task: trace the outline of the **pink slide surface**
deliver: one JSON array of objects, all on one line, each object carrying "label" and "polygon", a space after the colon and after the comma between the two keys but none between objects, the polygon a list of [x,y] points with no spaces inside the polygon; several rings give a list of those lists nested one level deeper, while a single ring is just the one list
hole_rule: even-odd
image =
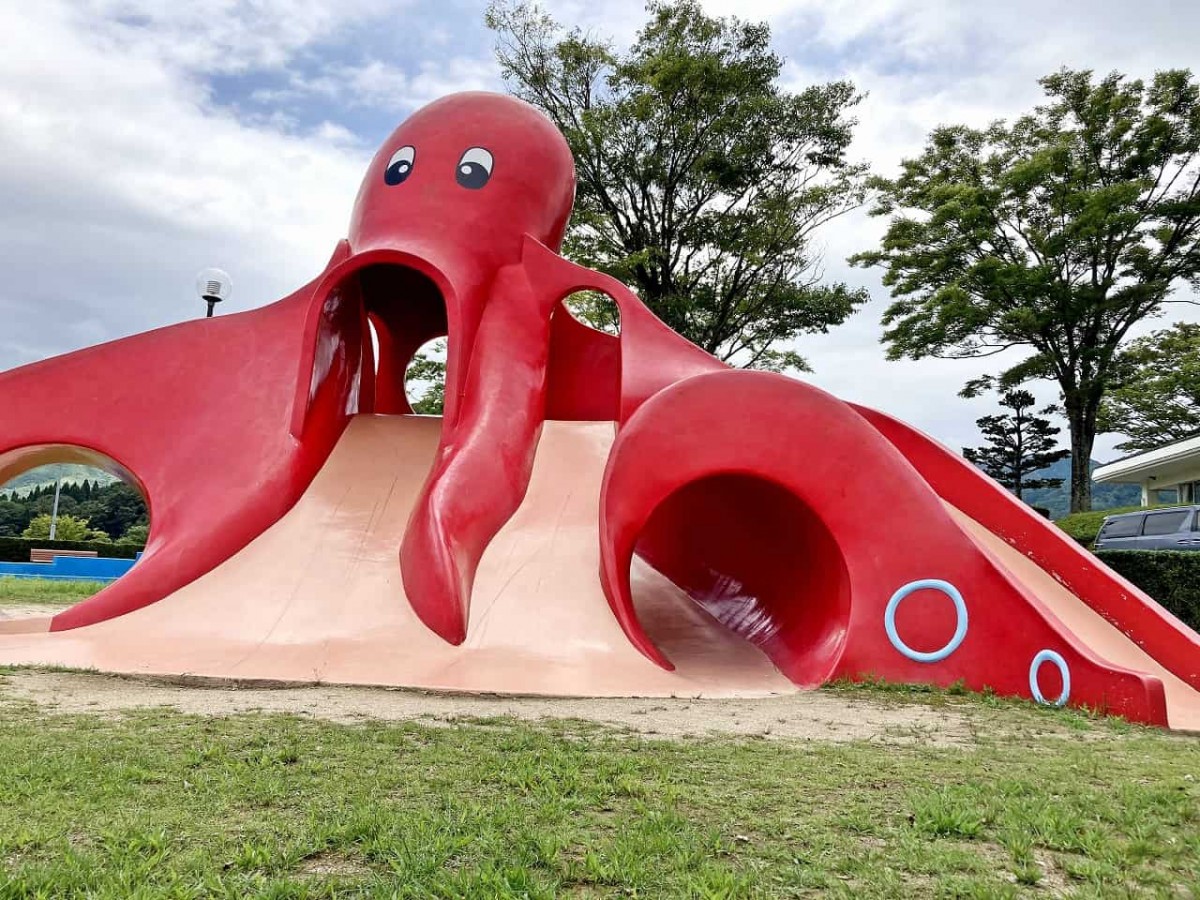
[{"label": "pink slide surface", "polygon": [[[462,691],[576,696],[760,696],[797,691],[759,649],[722,627],[671,583],[644,563],[635,568],[639,607],[656,637],[679,662],[674,672],[659,668],[629,645],[612,615],[596,575],[599,559],[596,515],[604,463],[614,437],[613,423],[545,422],[528,492],[518,510],[489,546],[476,577],[467,641],[457,646],[445,642],[421,623],[406,600],[395,554],[438,444],[441,420],[432,416],[355,416],[325,466],[295,507],[251,544],[211,572],[159,602],[114,619],[77,629],[0,637],[0,657],[4,662],[51,664],[133,674],[213,677],[217,679],[370,684]],[[45,619],[38,623],[11,621],[5,627],[49,627]]]}]

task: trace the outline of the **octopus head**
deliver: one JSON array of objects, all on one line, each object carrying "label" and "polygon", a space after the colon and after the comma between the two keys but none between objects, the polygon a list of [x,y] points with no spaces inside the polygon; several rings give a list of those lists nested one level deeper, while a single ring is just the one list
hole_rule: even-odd
[{"label": "octopus head", "polygon": [[478,260],[500,266],[519,257],[523,235],[528,233],[554,250],[559,248],[574,199],[575,180],[573,160],[565,140],[553,124],[535,108],[510,96],[481,92],[450,95],[420,109],[397,128],[372,161],[357,198],[349,232],[350,246],[355,253],[376,249],[398,249],[424,256],[451,247]]}]

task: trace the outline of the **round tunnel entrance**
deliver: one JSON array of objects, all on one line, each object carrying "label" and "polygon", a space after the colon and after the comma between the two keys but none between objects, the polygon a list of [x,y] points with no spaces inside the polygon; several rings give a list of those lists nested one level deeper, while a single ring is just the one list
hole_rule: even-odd
[{"label": "round tunnel entrance", "polygon": [[129,571],[150,538],[150,512],[143,488],[129,471],[113,460],[87,448],[63,445],[47,445],[17,449],[0,455],[0,618],[52,615],[91,596]]},{"label": "round tunnel entrance", "polygon": [[[821,519],[801,499],[774,482],[746,474],[728,473],[703,478],[678,489],[657,507],[644,528],[636,548],[637,554],[678,586],[716,621],[762,650],[782,673],[801,686],[815,686],[829,679],[844,641],[850,612],[850,585],[847,567],[835,537]],[[674,662],[688,647],[673,636],[670,623],[639,606],[639,617],[648,634]]]},{"label": "round tunnel entrance", "polygon": [[[444,354],[429,353],[427,345],[446,337],[448,330],[446,303],[439,288],[431,278],[413,268],[396,264],[378,264],[365,267],[353,275],[369,322],[375,362],[373,411],[382,414],[408,414],[414,412],[414,402],[424,399],[424,388],[420,397],[411,398],[407,387],[409,380],[433,384],[439,375],[444,379]],[[431,412],[436,404],[431,397],[417,412]],[[419,366],[416,379],[410,373],[410,367],[419,360],[426,361],[423,368]]]}]

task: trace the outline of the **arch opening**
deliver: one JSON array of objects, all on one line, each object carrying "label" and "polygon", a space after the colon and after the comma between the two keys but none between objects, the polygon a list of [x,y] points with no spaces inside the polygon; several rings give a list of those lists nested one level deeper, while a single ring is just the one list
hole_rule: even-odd
[{"label": "arch opening", "polygon": [[[438,339],[445,339],[448,331],[446,303],[441,291],[431,278],[411,267],[392,263],[381,263],[364,267],[351,275],[361,299],[367,322],[366,334],[373,358],[373,400],[362,404],[362,411],[371,411],[381,414],[409,414],[415,411],[407,386],[412,366],[427,345]],[[444,380],[444,353],[431,355],[423,381],[432,383],[439,369]],[[428,411],[432,403],[428,401],[422,411]]]},{"label": "arch opening", "polygon": [[613,298],[603,292],[587,290],[573,293],[561,300],[561,306],[580,324],[605,334],[616,336],[621,335],[621,319],[619,307]]},{"label": "arch opening", "polygon": [[[714,620],[763,651],[783,674],[800,686],[817,686],[830,678],[845,640],[850,610],[850,583],[846,564],[836,539],[818,515],[792,493],[773,482],[748,474],[724,473],[697,480],[675,491],[652,513],[637,542],[636,554],[678,586]],[[674,661],[689,651],[688,640],[652,609],[643,608],[635,592],[634,603],[648,636]]]},{"label": "arch opening", "polygon": [[105,455],[91,449],[68,445],[42,445],[16,449],[0,454],[0,577],[7,586],[0,596],[0,618],[39,618],[54,614],[84,600],[127,573],[150,540],[151,516],[145,488],[128,469]]},{"label": "arch opening", "polygon": [[577,421],[616,421],[620,416],[621,370],[621,319],[617,303],[609,295],[593,291],[580,291],[567,296],[555,308],[551,318],[546,418]]}]

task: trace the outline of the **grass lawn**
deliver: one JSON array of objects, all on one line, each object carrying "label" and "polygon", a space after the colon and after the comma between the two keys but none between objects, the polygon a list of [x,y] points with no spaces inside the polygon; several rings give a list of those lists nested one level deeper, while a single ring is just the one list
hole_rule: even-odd
[{"label": "grass lawn", "polygon": [[574,721],[538,724],[499,720],[341,725],[273,713],[206,718],[159,710],[107,715],[60,715],[5,694],[0,681],[0,897],[693,897],[1180,896],[1200,896],[1200,740],[996,699],[838,687],[846,702],[929,703],[967,710],[975,737],[968,746],[941,746],[919,739],[834,744],[730,737],[667,741]]},{"label": "grass lawn", "polygon": [[0,577],[0,606],[13,605],[64,605],[76,603],[93,595],[107,585],[101,582],[22,578],[8,577]]}]

